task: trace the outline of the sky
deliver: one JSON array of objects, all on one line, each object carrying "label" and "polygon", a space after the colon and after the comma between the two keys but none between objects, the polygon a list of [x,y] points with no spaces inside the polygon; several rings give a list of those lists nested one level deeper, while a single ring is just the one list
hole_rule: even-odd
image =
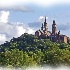
[{"label": "sky", "polygon": [[44,21],[44,17],[46,16],[48,26],[48,30],[50,30],[51,31],[53,19],[55,19],[57,26],[57,31],[59,31],[60,29],[61,34],[68,35],[66,36],[70,37],[70,0],[0,0],[0,44],[2,44],[6,42],[4,41],[9,41],[14,37],[16,38],[20,36],[25,33],[25,32],[30,34],[34,34],[36,30],[40,29],[41,25]]}]

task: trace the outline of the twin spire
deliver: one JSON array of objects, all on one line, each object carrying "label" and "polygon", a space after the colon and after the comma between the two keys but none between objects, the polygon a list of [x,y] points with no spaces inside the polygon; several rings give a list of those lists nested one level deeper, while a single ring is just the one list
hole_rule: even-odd
[{"label": "twin spire", "polygon": [[[42,26],[41,29],[43,32],[47,32],[48,30],[48,28],[46,20],[46,16],[45,15],[45,20],[44,25],[42,22]],[[53,21],[52,28],[52,34],[56,34],[57,33],[57,29],[55,20],[55,16]],[[60,30],[59,33],[60,35]]]}]

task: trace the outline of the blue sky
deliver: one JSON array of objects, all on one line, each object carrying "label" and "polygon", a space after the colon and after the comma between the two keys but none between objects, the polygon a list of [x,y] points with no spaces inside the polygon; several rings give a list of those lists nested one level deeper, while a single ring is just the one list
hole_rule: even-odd
[{"label": "blue sky", "polygon": [[4,43],[5,41],[9,41],[10,39],[14,37],[18,37],[24,33],[26,32],[30,34],[34,34],[35,31],[39,29],[40,29],[40,27],[42,23],[43,21],[44,23],[44,18],[46,15],[49,30],[51,30],[52,20],[53,22],[54,16],[55,14],[55,20],[57,25],[57,29],[61,31],[61,35],[62,34],[66,35],[70,37],[70,1],[68,0],[61,0],[63,1],[59,0],[51,0],[53,1],[49,0],[50,1],[44,0],[5,0],[7,1],[2,0],[1,2],[0,0],[0,44]]},{"label": "blue sky", "polygon": [[[10,11],[11,14],[10,15],[9,20],[10,22],[15,21],[15,22],[20,21],[26,23],[32,22],[36,21],[39,17],[40,16],[45,16],[49,17],[49,20],[53,20],[54,18],[54,14],[56,19],[56,20],[62,22],[69,22],[70,13],[69,15],[70,9],[70,5],[60,5],[49,7],[42,7],[34,5],[29,5],[29,7],[33,10],[30,12],[16,11]],[[13,18],[14,16],[14,20]],[[64,19],[65,19],[65,20],[64,21]]]},{"label": "blue sky", "polygon": [[[47,19],[48,22],[49,20],[48,25],[50,21],[52,25],[53,18],[54,20],[54,16],[55,14],[55,19],[57,24],[67,24],[68,23],[69,25],[70,21],[70,13],[69,15],[70,11],[70,5],[65,4],[63,5],[59,5],[48,7],[44,7],[33,5],[26,5],[32,9],[32,11],[30,12],[16,11],[10,11],[9,22],[21,22],[27,24],[36,22],[39,18],[40,16],[44,16],[48,17],[48,21]],[[13,18],[14,16],[14,20]]]}]

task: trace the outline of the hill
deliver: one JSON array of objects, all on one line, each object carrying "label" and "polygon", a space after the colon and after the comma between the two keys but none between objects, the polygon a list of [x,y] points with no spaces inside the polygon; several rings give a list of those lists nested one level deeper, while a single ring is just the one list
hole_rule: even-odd
[{"label": "hill", "polygon": [[44,64],[52,65],[53,66],[61,64],[61,63],[65,65],[70,65],[70,44],[62,43],[51,42],[49,39],[37,39],[39,38],[34,35],[25,33],[24,34],[17,38],[12,37],[14,38],[9,41],[11,42],[5,41],[7,42],[1,45],[0,46],[0,66],[7,66],[20,67],[35,66],[40,65],[42,66]]}]

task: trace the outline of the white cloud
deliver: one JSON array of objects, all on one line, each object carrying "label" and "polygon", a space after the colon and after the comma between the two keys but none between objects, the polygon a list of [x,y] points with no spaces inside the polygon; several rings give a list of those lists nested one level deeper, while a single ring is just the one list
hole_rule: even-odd
[{"label": "white cloud", "polygon": [[26,12],[30,11],[29,12],[33,10],[29,7],[28,7],[24,5],[28,2],[24,0],[0,0],[0,10],[9,10],[22,11]]},{"label": "white cloud", "polygon": [[1,11],[0,14],[0,44],[5,43],[3,42],[8,41],[14,37],[18,37],[25,33],[25,32],[30,34],[34,33],[34,30],[32,29],[28,26],[20,22],[15,22],[17,23],[12,22],[14,23],[10,22],[9,24],[8,20],[10,13],[9,11]]},{"label": "white cloud", "polygon": [[[37,21],[38,22],[42,22],[40,23],[44,22],[45,18],[44,16],[40,16]],[[46,17],[46,21],[48,18],[49,17]]]},{"label": "white cloud", "polygon": [[34,34],[35,30],[34,30],[30,28],[26,29],[29,31],[25,31],[29,34]]},{"label": "white cloud", "polygon": [[7,40],[6,37],[6,35],[4,34],[0,34],[0,42],[3,42]]},{"label": "white cloud", "polygon": [[30,4],[34,5],[43,6],[47,7],[60,4],[70,4],[70,0],[0,0],[0,9],[3,10],[11,10],[24,11],[31,11],[33,10],[25,5],[32,5]]},{"label": "white cloud", "polygon": [[0,14],[0,22],[7,23],[8,21],[9,11],[1,11]]},{"label": "white cloud", "polygon": [[25,33],[26,32],[26,28],[25,30],[22,26],[16,26],[17,30],[17,36],[19,36]]}]

